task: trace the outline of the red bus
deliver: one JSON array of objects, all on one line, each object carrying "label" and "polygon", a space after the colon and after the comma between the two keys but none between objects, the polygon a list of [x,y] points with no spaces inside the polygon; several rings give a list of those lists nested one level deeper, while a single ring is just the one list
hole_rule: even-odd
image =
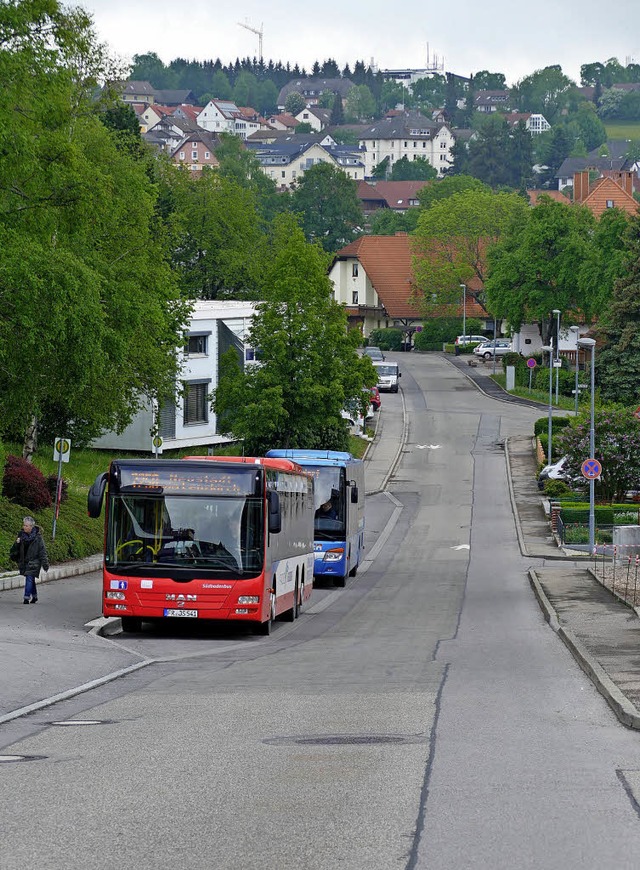
[{"label": "red bus", "polygon": [[292,622],[312,592],[314,560],[314,498],[312,478],[292,460],[241,457],[195,457],[179,460],[112,460],[109,471],[97,477],[88,494],[88,513],[98,518],[106,492],[103,585],[103,615],[121,618],[123,631],[141,631],[142,622],[178,618],[241,621],[251,623],[258,633],[270,634],[274,619],[282,613]]}]

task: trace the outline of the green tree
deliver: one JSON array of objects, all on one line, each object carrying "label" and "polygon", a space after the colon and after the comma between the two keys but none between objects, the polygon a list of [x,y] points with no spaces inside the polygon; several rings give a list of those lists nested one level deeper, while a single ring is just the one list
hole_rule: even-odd
[{"label": "green tree", "polygon": [[[99,79],[119,79],[94,37],[89,17],[79,9],[67,10],[54,2],[6,4],[0,7],[0,67],[1,89],[0,166],[0,405],[4,431],[29,433],[23,449],[26,456],[35,449],[34,421],[44,430],[54,420],[63,432],[81,444],[107,427],[119,429],[128,423],[144,395],[155,396],[172,390],[177,368],[175,348],[179,345],[187,312],[169,267],[167,234],[158,214],[156,188],[150,179],[154,166],[121,146],[120,131],[101,124],[101,114],[117,104],[93,99]],[[28,372],[29,390],[23,389]]]},{"label": "green tree", "polygon": [[360,201],[357,196],[357,185],[342,170],[327,163],[318,163],[308,169],[298,181],[291,195],[291,209],[301,215],[302,225],[306,238],[310,241],[317,241],[326,251],[334,252],[354,239],[361,232],[364,225],[364,217]]},{"label": "green tree", "polygon": [[344,113],[342,97],[338,92],[333,96],[333,100],[331,108],[331,124],[335,127],[344,123]]},{"label": "green tree", "polygon": [[285,111],[289,113],[295,117],[306,108],[306,100],[299,92],[292,92],[286,97],[285,104]]},{"label": "green tree", "polygon": [[[442,316],[455,312],[459,309],[461,293],[460,286],[474,280],[485,283],[487,250],[501,240],[512,227],[524,221],[529,207],[517,194],[498,193],[470,189],[434,203],[427,209],[422,209],[413,238],[414,276],[421,294],[420,301],[426,316],[438,310]],[[489,310],[502,316],[500,309],[490,306]],[[478,302],[484,306],[483,295],[477,294]]]},{"label": "green tree", "polygon": [[411,92],[416,105],[427,111],[437,109],[443,108],[445,100],[446,86],[446,80],[444,76],[437,74],[426,78],[419,79],[411,85]]},{"label": "green tree", "polygon": [[606,308],[598,325],[598,335],[603,344],[596,355],[598,378],[603,398],[636,406],[640,398],[640,220],[636,217],[632,221],[626,237],[627,256],[624,263],[624,270],[612,293],[612,299]]},{"label": "green tree", "polygon": [[266,240],[264,224],[258,211],[256,193],[249,185],[243,186],[234,176],[206,169],[199,178],[193,178],[189,171],[169,168],[168,180],[174,206],[172,224],[175,241],[174,262],[185,296],[192,299],[213,299],[220,298],[259,299],[261,282],[261,259],[264,255]]},{"label": "green tree", "polygon": [[519,111],[525,112],[542,113],[552,126],[569,104],[571,93],[575,88],[575,83],[563,73],[560,65],[552,65],[535,72],[519,81],[511,92],[512,96]]},{"label": "green tree", "polygon": [[485,70],[477,72],[474,76],[474,82],[476,91],[483,90],[506,90],[506,79],[504,74],[500,73],[492,73]]},{"label": "green tree", "polygon": [[344,110],[346,123],[355,123],[368,121],[376,115],[376,101],[370,89],[367,85],[355,85],[349,92],[346,98]]},{"label": "green tree", "polygon": [[224,72],[220,68],[213,73],[210,89],[214,99],[227,100],[232,98],[232,89],[229,81]]},{"label": "green tree", "polygon": [[426,159],[420,158],[409,161],[406,156],[395,162],[391,172],[390,179],[394,181],[399,180],[432,180],[437,178],[437,171]]},{"label": "green tree", "polygon": [[272,80],[258,81],[257,91],[258,92],[256,109],[264,115],[269,115],[277,110],[278,89]]},{"label": "green tree", "polygon": [[244,439],[246,453],[260,455],[270,448],[307,448],[346,449],[347,429],[340,412],[348,405],[362,406],[364,388],[377,382],[370,359],[359,357],[356,350],[358,335],[347,334],[345,309],[335,302],[327,271],[327,257],[319,246],[306,244],[302,232],[291,216],[281,216],[274,222],[271,252],[264,260],[263,302],[259,303],[248,340],[261,351],[261,363],[242,372],[234,355],[226,357],[213,406],[219,417],[219,424],[235,437]]},{"label": "green tree", "polygon": [[377,209],[370,218],[369,225],[369,231],[371,235],[394,235],[398,232],[413,232],[416,228],[419,215],[419,208],[412,207],[404,213],[397,212],[392,209],[386,208]]},{"label": "green tree", "polygon": [[313,128],[309,122],[302,122],[297,124],[293,131],[297,134],[313,133]]},{"label": "green tree", "polygon": [[456,194],[472,190],[477,190],[490,192],[490,187],[479,180],[468,175],[452,175],[436,181],[429,185],[425,185],[417,194],[422,209],[428,209],[433,205]]},{"label": "green tree", "polygon": [[254,207],[265,222],[271,220],[274,215],[286,210],[286,201],[278,192],[274,181],[266,176],[253,152],[246,148],[240,139],[235,135],[223,133],[220,136],[220,144],[216,147],[215,154],[219,162],[219,167],[217,171],[219,175],[233,180],[240,186],[251,192],[254,198]]},{"label": "green tree", "polygon": [[594,298],[588,298],[580,281],[581,266],[589,257],[596,222],[591,211],[586,207],[558,202],[543,196],[537,206],[524,214],[526,219],[513,226],[510,232],[489,253],[489,273],[485,284],[489,305],[507,319],[514,330],[518,330],[524,322],[540,322],[543,341],[547,341],[553,328],[552,309],[583,315],[587,323],[594,314]]}]

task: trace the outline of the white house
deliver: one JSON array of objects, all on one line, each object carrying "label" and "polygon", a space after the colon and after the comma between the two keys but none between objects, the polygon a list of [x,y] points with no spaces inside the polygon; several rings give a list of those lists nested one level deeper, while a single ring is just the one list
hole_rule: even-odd
[{"label": "white house", "polygon": [[236,104],[231,101],[219,100],[210,100],[207,104],[197,116],[197,122],[198,126],[208,131],[218,133],[223,132],[235,134],[236,130],[236,119],[239,114],[239,110]]},{"label": "white house", "polygon": [[304,175],[305,171],[315,164],[325,162],[341,169],[353,180],[363,180],[365,171],[362,153],[350,146],[334,146],[318,142],[302,141],[297,137],[281,140],[252,147],[253,152],[261,166],[263,172],[275,182],[282,189],[288,188]]},{"label": "white house", "polygon": [[406,157],[410,161],[420,158],[424,159],[436,169],[440,177],[452,163],[451,150],[455,142],[455,137],[447,124],[436,122],[414,112],[383,120],[367,128],[360,136],[360,147],[364,149],[365,177],[370,179],[376,166],[388,158],[390,170],[396,161]]},{"label": "white house", "polygon": [[176,352],[182,356],[183,365],[176,396],[166,401],[159,409],[150,403],[138,413],[130,425],[119,435],[112,431],[107,432],[91,443],[91,447],[111,450],[153,452],[152,432],[157,421],[163,450],[226,443],[229,439],[218,431],[216,416],[210,408],[210,394],[217,387],[221,356],[231,348],[235,348],[242,363],[253,360],[253,349],[245,347],[245,342],[255,310],[255,303],[235,301],[200,301],[195,303],[187,329],[185,345]]}]

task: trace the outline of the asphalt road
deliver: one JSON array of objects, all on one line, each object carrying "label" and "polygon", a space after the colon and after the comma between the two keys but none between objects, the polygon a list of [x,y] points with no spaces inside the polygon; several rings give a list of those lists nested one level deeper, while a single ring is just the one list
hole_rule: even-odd
[{"label": "asphalt road", "polygon": [[[297,623],[280,625],[270,638],[150,630],[135,638],[81,638],[78,633],[88,605],[80,597],[56,604],[57,622],[35,614],[32,638],[47,647],[42,666],[54,673],[65,641],[79,656],[78,680],[99,671],[101,651],[110,669],[141,661],[146,666],[113,682],[0,727],[1,751],[26,755],[28,760],[2,765],[0,868],[169,868],[355,870],[390,868],[636,868],[640,849],[638,809],[623,786],[640,772],[639,736],[622,727],[543,619],[526,577],[532,562],[520,556],[508,494],[503,448],[504,437],[529,431],[539,411],[481,396],[461,371],[438,356],[399,355],[409,422],[408,440],[387,491],[368,499],[369,553],[377,557],[345,590],[319,589]],[[401,396],[383,396],[385,418],[402,412]],[[89,593],[83,578],[66,582]],[[53,602],[57,582],[46,591]],[[59,624],[65,610],[76,615]]]}]

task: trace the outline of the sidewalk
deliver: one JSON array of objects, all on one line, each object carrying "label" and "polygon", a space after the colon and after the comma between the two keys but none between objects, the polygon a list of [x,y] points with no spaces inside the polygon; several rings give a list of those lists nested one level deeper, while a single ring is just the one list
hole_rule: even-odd
[{"label": "sidewalk", "polygon": [[[520,549],[524,556],[543,560],[543,564],[529,569],[529,580],[546,620],[566,645],[580,666],[603,696],[622,724],[640,731],[640,621],[635,610],[601,583],[593,570],[593,562],[590,556],[559,547],[551,532],[535,477],[537,466],[531,437],[509,438],[505,447],[510,494]],[[509,395],[491,379],[492,367],[479,365],[475,369],[457,359],[451,361],[485,394],[502,401],[519,402],[530,405],[538,404]]]}]

